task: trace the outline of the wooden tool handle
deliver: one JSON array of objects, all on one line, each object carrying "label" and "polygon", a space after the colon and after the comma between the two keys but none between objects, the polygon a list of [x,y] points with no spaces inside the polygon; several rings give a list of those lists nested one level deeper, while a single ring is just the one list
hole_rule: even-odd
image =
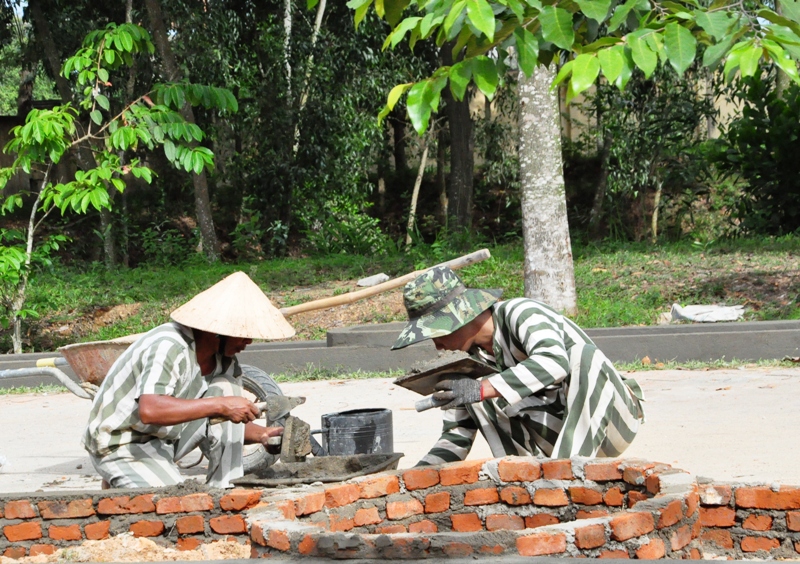
[{"label": "wooden tool handle", "polygon": [[[430,269],[425,268],[371,287],[328,298],[316,300],[280,309],[281,314],[288,316],[308,311],[328,308],[351,303],[404,285]],[[446,266],[455,270],[490,258],[490,252],[486,248],[434,266]]]}]

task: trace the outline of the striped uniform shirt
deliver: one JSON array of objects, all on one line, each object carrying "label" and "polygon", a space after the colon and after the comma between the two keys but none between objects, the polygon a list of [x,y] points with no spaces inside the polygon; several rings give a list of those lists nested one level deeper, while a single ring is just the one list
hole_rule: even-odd
[{"label": "striped uniform shirt", "polygon": [[[165,426],[143,424],[139,417],[138,398],[145,394],[167,395],[182,399],[199,399],[208,389],[207,378],[203,377],[197,360],[192,329],[174,322],[170,322],[154,328],[129,347],[115,362],[104,379],[94,400],[87,428],[81,441],[88,452],[97,457],[106,456],[122,444],[145,443],[155,438],[165,441],[176,441],[187,423]],[[223,368],[218,359],[217,368],[211,376],[218,374]]]},{"label": "striped uniform shirt", "polygon": [[[517,298],[497,303],[491,308],[494,323],[493,355],[479,349],[471,351],[477,358],[498,369],[498,373],[488,378],[501,397],[444,411],[444,422],[442,436],[427,455],[420,461],[420,465],[437,464],[466,459],[479,429],[485,437],[494,456],[515,455],[551,455],[563,427],[570,377],[570,350],[577,345],[594,345],[590,338],[572,321],[542,303],[527,298]],[[634,380],[623,378],[625,392],[633,395],[629,398],[637,405],[643,394]]]}]

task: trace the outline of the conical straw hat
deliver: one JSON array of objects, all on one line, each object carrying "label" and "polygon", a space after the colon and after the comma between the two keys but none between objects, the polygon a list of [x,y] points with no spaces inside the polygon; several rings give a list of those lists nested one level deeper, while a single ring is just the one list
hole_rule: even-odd
[{"label": "conical straw hat", "polygon": [[257,285],[244,272],[235,272],[195,297],[171,313],[173,320],[186,326],[221,335],[244,338],[259,339],[281,339],[293,336],[296,332]]}]

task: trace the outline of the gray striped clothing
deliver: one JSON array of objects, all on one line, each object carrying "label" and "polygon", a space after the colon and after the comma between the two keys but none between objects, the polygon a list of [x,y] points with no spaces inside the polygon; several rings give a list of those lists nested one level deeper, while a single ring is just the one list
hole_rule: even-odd
[{"label": "gray striped clothing", "polygon": [[480,359],[497,368],[500,372],[488,378],[501,397],[444,411],[443,435],[419,464],[423,465],[465,460],[479,431],[485,436],[494,456],[517,455],[543,455],[555,458],[568,458],[572,456],[618,456],[634,438],[643,417],[641,390],[635,380],[622,377],[604,355],[575,323],[544,304],[524,297],[496,303],[492,308],[494,329],[492,355],[477,349],[473,352]]},{"label": "gray striped clothing", "polygon": [[[227,468],[229,464],[237,465],[237,457],[232,452],[238,450],[238,475],[241,476],[241,453],[244,436],[243,426],[229,423],[208,427],[207,418],[169,426],[145,425],[139,417],[138,398],[145,394],[167,395],[181,399],[198,399],[207,395],[241,395],[240,369],[235,359],[217,357],[217,365],[213,373],[204,377],[197,361],[192,329],[173,322],[154,328],[129,347],[112,366],[102,383],[93,403],[87,428],[82,441],[99,471],[114,487],[145,485],[168,485],[178,479],[178,469],[174,462],[197,446],[215,457],[209,465],[209,479],[217,486],[226,487],[235,469]],[[126,472],[136,474],[137,464],[140,469],[160,467],[159,472],[152,472],[144,471],[145,476],[123,476]],[[221,463],[226,467],[221,470],[223,477],[212,477]],[[218,452],[226,447],[229,451],[223,456]],[[217,383],[210,389],[209,381]],[[230,441],[238,443],[227,448]]]}]

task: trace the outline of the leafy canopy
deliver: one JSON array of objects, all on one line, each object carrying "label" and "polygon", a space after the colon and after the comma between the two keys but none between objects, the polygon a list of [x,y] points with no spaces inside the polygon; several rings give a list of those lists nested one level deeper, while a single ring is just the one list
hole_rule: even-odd
[{"label": "leafy canopy", "polygon": [[383,48],[395,47],[406,38],[412,48],[420,40],[433,40],[439,47],[452,48],[455,64],[441,67],[425,80],[394,86],[378,119],[385,118],[406,92],[409,117],[417,131],[423,132],[427,127],[431,112],[437,110],[442,90],[448,83],[455,98],[462,99],[471,80],[490,100],[507,70],[515,66],[529,77],[539,64],[548,65],[563,58],[564,62],[553,84],[566,83],[568,100],[588,88],[601,76],[623,90],[637,67],[649,78],[659,65],[668,65],[681,75],[702,54],[702,65],[713,68],[721,66],[728,81],[738,74],[744,77],[755,76],[761,60],[773,62],[794,81],[800,83],[797,66],[800,55],[800,0],[781,0],[781,16],[767,4],[714,0],[709,6],[697,0],[350,0],[347,5],[355,11],[355,24],[359,25],[371,8],[392,27]]}]

